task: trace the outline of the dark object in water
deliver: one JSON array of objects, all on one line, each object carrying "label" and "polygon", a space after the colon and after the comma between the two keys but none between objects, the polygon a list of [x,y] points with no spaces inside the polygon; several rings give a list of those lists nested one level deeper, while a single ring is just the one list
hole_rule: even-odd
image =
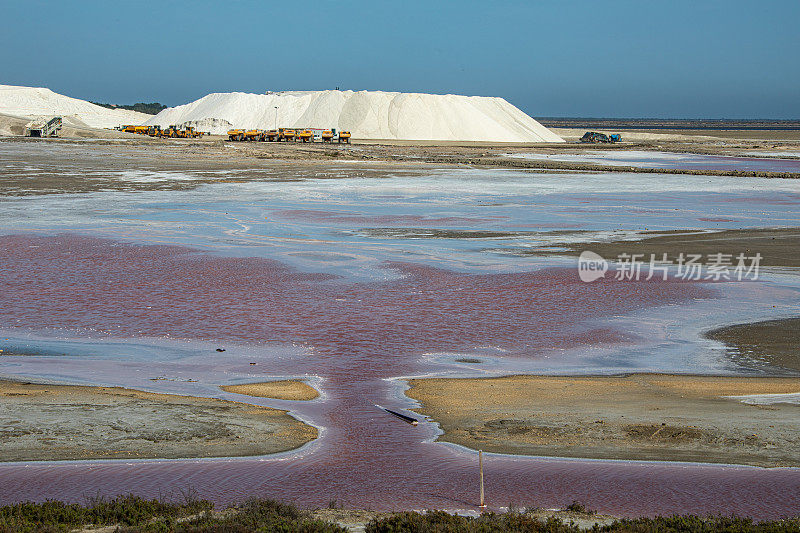
[{"label": "dark object in water", "polygon": [[219,352],[225,352],[226,350],[221,348],[217,348],[216,351]]},{"label": "dark object in water", "polygon": [[389,413],[414,426],[418,425],[418,420],[414,418],[393,410],[385,408],[381,406],[376,404],[376,406],[385,411]]}]

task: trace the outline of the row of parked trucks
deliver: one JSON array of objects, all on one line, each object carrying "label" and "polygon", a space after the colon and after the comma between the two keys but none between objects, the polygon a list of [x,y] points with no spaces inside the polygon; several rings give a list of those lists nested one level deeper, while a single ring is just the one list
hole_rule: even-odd
[{"label": "row of parked trucks", "polygon": [[128,133],[134,133],[153,137],[170,138],[199,138],[210,133],[197,131],[191,126],[186,126],[182,128],[175,125],[171,125],[167,128],[163,129],[159,126],[128,125],[124,125],[117,128],[121,131]]},{"label": "row of parked trucks", "polygon": [[[226,132],[230,141],[260,141],[283,142],[297,142],[350,143],[351,135],[349,131],[338,131],[334,129],[302,128],[281,128],[272,130],[250,129],[233,129]],[[186,125],[182,128],[175,125],[171,125],[164,129],[156,125],[149,126],[141,125],[122,125],[116,129],[125,132],[164,138],[199,138],[210,133],[197,131],[194,127]]]},{"label": "row of parked trucks", "polygon": [[351,135],[349,131],[338,131],[334,129],[302,128],[280,128],[271,130],[249,129],[233,129],[228,131],[227,134],[230,141],[255,141],[278,142],[316,142],[331,143],[335,142],[340,143],[350,143]]}]

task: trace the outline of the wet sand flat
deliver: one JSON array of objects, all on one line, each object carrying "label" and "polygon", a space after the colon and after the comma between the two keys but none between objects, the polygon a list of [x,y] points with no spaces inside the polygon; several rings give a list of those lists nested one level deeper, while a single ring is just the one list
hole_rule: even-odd
[{"label": "wet sand flat", "polygon": [[702,256],[702,262],[706,262],[709,255],[720,253],[731,255],[734,266],[737,254],[744,253],[746,257],[752,257],[757,253],[761,254],[760,266],[800,267],[800,256],[797,252],[800,248],[800,228],[753,228],[716,231],[678,230],[645,237],[635,241],[618,241],[566,244],[559,250],[549,250],[545,248],[524,252],[531,255],[577,255],[586,250],[590,250],[608,259],[613,259],[623,254],[643,254],[643,261],[648,262],[652,253],[658,261],[667,253],[667,259],[674,262],[680,254],[698,254]]},{"label": "wet sand flat", "polygon": [[800,445],[796,438],[800,428],[800,404],[753,405],[724,397],[754,394],[780,394],[800,392],[800,380],[791,378],[757,378],[635,374],[616,377],[565,377],[521,376],[469,379],[413,379],[406,394],[423,405],[417,411],[438,422],[444,432],[440,440],[497,453],[608,459],[679,461],[743,464],[771,467],[800,465]]},{"label": "wet sand flat", "polygon": [[0,461],[216,457],[261,455],[294,449],[317,437],[316,429],[293,418],[284,411],[221,400],[150,393],[115,387],[66,386],[0,381]]},{"label": "wet sand flat", "polygon": [[800,371],[800,354],[797,349],[800,344],[800,318],[789,318],[728,326],[710,331],[705,335],[709,338],[727,344],[729,356],[738,363],[746,365],[753,365],[760,368],[766,367],[770,371],[781,370]]},{"label": "wet sand flat", "polygon": [[222,386],[220,387],[223,391],[255,397],[262,397],[285,400],[302,401],[313,400],[319,396],[318,391],[304,382],[297,380],[270,381],[269,382],[234,385]]}]

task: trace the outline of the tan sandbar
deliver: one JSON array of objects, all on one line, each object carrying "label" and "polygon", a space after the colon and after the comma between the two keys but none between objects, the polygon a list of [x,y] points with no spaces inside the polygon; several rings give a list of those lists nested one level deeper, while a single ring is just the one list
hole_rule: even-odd
[{"label": "tan sandbar", "polygon": [[215,399],[150,393],[121,388],[28,384],[0,380],[0,461],[156,458],[216,457],[263,455],[294,449],[317,437],[317,430],[288,415],[286,411]]},{"label": "tan sandbar", "polygon": [[473,379],[414,379],[407,395],[421,402],[420,413],[431,417],[440,424],[445,433],[440,439],[473,448],[499,453],[594,458],[686,461],[779,466],[800,466],[800,406],[791,404],[751,405],[723,397],[736,395],[800,393],[800,378],[755,378],[636,374],[617,377],[566,377],[520,376]]},{"label": "tan sandbar", "polygon": [[220,387],[223,391],[255,397],[262,397],[285,400],[306,401],[316,399],[319,395],[318,391],[303,381],[297,380],[283,380],[276,381],[236,385],[229,385]]}]

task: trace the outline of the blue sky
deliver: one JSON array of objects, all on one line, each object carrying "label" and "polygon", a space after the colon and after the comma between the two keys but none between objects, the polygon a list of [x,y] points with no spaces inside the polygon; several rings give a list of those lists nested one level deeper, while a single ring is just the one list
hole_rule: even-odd
[{"label": "blue sky", "polygon": [[533,116],[769,118],[800,118],[800,0],[720,1],[495,1],[317,1],[297,2],[225,1],[168,1],[152,2],[0,0],[0,84],[44,86],[73,97],[118,103],[159,101],[174,106],[217,91],[303,90],[329,88],[384,90],[502,96]]}]

